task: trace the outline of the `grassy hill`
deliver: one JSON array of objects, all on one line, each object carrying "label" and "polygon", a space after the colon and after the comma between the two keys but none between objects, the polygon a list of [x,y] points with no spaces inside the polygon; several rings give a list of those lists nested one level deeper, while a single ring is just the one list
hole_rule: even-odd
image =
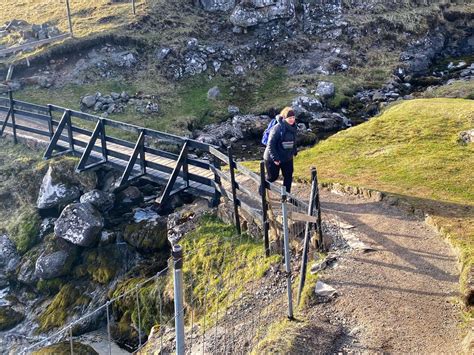
[{"label": "grassy hill", "polygon": [[299,154],[295,162],[295,176],[303,180],[307,178],[309,166],[316,166],[321,182],[335,182],[377,190],[398,196],[409,202],[413,207],[429,213],[433,221],[461,252],[463,267],[463,284],[474,261],[474,143],[464,144],[459,141],[459,132],[474,128],[474,101],[459,99],[421,99],[399,103],[386,109],[384,113],[368,122],[345,131],[340,132],[318,145]]}]

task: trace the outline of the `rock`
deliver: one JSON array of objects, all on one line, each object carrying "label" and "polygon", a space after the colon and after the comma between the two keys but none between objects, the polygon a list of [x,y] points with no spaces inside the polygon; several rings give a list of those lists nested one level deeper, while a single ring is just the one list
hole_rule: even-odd
[{"label": "rock", "polygon": [[4,269],[8,273],[14,270],[18,264],[20,260],[19,254],[17,252],[14,244],[9,238],[6,234],[0,234],[0,269]]},{"label": "rock", "polygon": [[323,282],[318,280],[315,287],[315,293],[317,296],[324,297],[330,297],[328,298],[335,296],[337,293],[336,289],[335,289],[327,284],[323,283]]},{"label": "rock", "polygon": [[38,278],[46,280],[66,275],[70,272],[72,263],[74,260],[73,254],[69,253],[65,250],[59,250],[48,254],[42,253],[36,262],[35,269],[35,273]]},{"label": "rock", "polygon": [[459,134],[459,137],[460,141],[466,144],[474,142],[474,129],[472,129],[468,131],[464,131]]},{"label": "rock", "polygon": [[335,94],[335,87],[334,83],[325,81],[320,81],[322,82],[319,82],[316,88],[316,95],[317,95],[323,99],[326,100],[333,97]]},{"label": "rock", "polygon": [[124,90],[120,95],[120,97],[122,101],[123,102],[127,102],[130,98],[130,97]]},{"label": "rock", "polygon": [[67,206],[62,212],[55,224],[54,230],[56,235],[76,245],[87,247],[92,246],[97,244],[100,238],[100,233],[104,225],[103,217],[101,215],[90,203],[75,203]]},{"label": "rock", "polygon": [[[41,348],[38,350],[33,352],[32,354],[36,355],[69,354],[71,351],[71,345],[69,341],[64,341],[59,343],[58,343]],[[79,342],[74,341],[72,345],[74,350],[74,353],[77,354],[100,355],[89,345],[83,344]],[[117,2],[117,0],[113,0],[112,2]]]},{"label": "rock", "polygon": [[22,321],[25,317],[24,315],[16,311],[9,306],[0,306],[0,331],[4,331],[12,328]]},{"label": "rock", "polygon": [[102,231],[100,238],[99,245],[102,246],[112,244],[116,242],[117,237],[115,233],[114,232],[106,231]]},{"label": "rock", "polygon": [[235,7],[235,0],[199,0],[198,2],[201,7],[206,11],[210,12],[223,11],[228,11]]},{"label": "rock", "polygon": [[115,92],[110,92],[112,93],[110,95],[115,102],[117,100],[120,99],[120,94]]},{"label": "rock", "polygon": [[82,104],[88,108],[92,108],[96,104],[97,98],[97,96],[95,95],[86,95],[88,96],[83,97],[81,101],[81,105]]},{"label": "rock", "polygon": [[233,136],[240,139],[254,138],[258,138],[262,136],[269,123],[271,119],[267,116],[247,115],[237,115],[232,118],[232,126],[234,127],[234,131],[239,132],[239,134]]},{"label": "rock", "polygon": [[243,2],[235,7],[230,17],[230,20],[233,25],[246,28],[254,26],[260,23],[265,23],[280,18],[289,18],[294,16],[295,11],[294,2],[291,0],[279,0],[270,2],[266,2],[259,0],[252,0],[249,2]]},{"label": "rock", "polygon": [[190,38],[187,42],[187,49],[189,50],[193,50],[197,49],[199,43],[197,39],[195,38]]},{"label": "rock", "polygon": [[220,97],[221,93],[219,88],[216,86],[215,86],[208,90],[207,94],[207,98],[210,100],[216,100]]},{"label": "rock", "polygon": [[163,249],[167,244],[167,217],[159,216],[158,215],[154,217],[155,218],[142,220],[140,222],[126,225],[124,231],[124,240],[139,251],[145,253],[152,253]]},{"label": "rock", "polygon": [[138,188],[137,188],[133,186],[129,186],[124,190],[119,193],[116,198],[116,206],[122,208],[122,209],[126,209],[130,208],[139,204],[144,201],[143,195]]},{"label": "rock", "polygon": [[22,283],[28,285],[35,285],[38,280],[38,278],[35,273],[36,263],[35,261],[30,259],[25,259],[27,260],[22,260],[21,264],[17,273],[17,280]]},{"label": "rock", "polygon": [[229,105],[227,109],[228,113],[232,115],[236,115],[239,114],[240,111],[238,107],[237,106]]},{"label": "rock", "polygon": [[41,209],[45,209],[54,207],[60,205],[65,205],[79,198],[80,194],[80,190],[79,186],[68,186],[65,184],[58,181],[58,182],[53,181],[53,168],[51,165],[43,179],[40,189],[37,201],[37,208]]},{"label": "rock", "polygon": [[97,190],[93,190],[88,192],[80,197],[80,203],[90,203],[100,211],[105,212],[113,208],[115,201],[115,194]]},{"label": "rock", "polygon": [[168,222],[167,226],[168,230],[168,239],[172,245],[178,243],[181,238],[188,233],[195,230],[197,221],[199,220],[199,217],[203,215],[209,211],[208,201],[204,199],[198,199],[191,205],[186,205],[177,211],[173,213],[168,216]]},{"label": "rock", "polygon": [[337,131],[351,126],[350,120],[346,117],[340,114],[329,112],[325,112],[318,114],[313,114],[312,119],[310,122],[310,127],[314,132],[314,130],[323,131]]},{"label": "rock", "polygon": [[158,49],[155,53],[155,55],[158,61],[162,61],[168,56],[171,51],[171,49],[169,48],[160,48],[162,49]]}]

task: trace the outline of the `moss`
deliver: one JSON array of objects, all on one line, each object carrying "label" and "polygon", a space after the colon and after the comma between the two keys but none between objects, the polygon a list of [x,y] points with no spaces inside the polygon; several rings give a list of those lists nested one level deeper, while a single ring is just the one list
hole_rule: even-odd
[{"label": "moss", "polygon": [[[299,332],[306,326],[306,322],[299,322],[289,321],[287,318],[282,321],[279,321],[270,325],[265,327],[265,329],[259,329],[259,332],[264,332],[266,335],[256,346],[252,351],[251,354],[271,354],[275,353],[282,354],[288,354],[293,353],[297,350],[295,347],[295,343]],[[302,350],[302,346],[300,343],[298,350]],[[302,352],[306,354],[306,351]]]},{"label": "moss", "polygon": [[[138,288],[138,293],[140,304],[140,318],[142,334],[148,334],[154,325],[166,322],[173,318],[174,305],[171,299],[166,296],[165,289],[167,281],[165,277],[161,277]],[[129,296],[119,298],[113,303],[112,310],[116,318],[120,319],[121,326],[116,330],[124,336],[131,338],[134,333],[134,329],[138,329],[138,310],[136,300],[136,295],[137,285],[142,284],[146,278],[137,277],[120,282],[115,289],[109,296],[113,298],[117,297],[129,291]]]},{"label": "moss", "polygon": [[13,242],[14,242],[19,253],[22,254],[26,253],[30,248],[36,244],[38,240],[38,236],[41,220],[37,210],[30,206],[25,206],[20,212],[17,220],[13,221],[9,226],[8,231]]},{"label": "moss", "polygon": [[64,284],[65,282],[63,279],[59,278],[54,278],[56,279],[44,280],[39,280],[37,283],[36,287],[39,292],[43,294],[49,295],[53,295],[59,292],[59,291]]},{"label": "moss", "polygon": [[2,331],[7,330],[12,328],[22,321],[24,319],[24,315],[16,311],[9,307],[2,306],[1,308],[0,306],[0,331]]},{"label": "moss", "polygon": [[[31,353],[34,355],[67,355],[71,354],[71,346],[69,341],[63,342],[51,345],[40,349]],[[73,341],[73,350],[74,354],[85,355],[93,355],[98,354],[91,346],[80,343]]]},{"label": "moss", "polygon": [[[318,280],[318,274],[312,274],[310,270],[310,268],[308,268],[306,275],[305,285],[301,294],[301,297],[299,307],[302,310],[309,307],[313,306],[313,302],[315,299],[315,292],[314,292],[317,280]],[[299,280],[298,283],[294,283],[299,284]]]},{"label": "moss", "polygon": [[38,330],[40,332],[45,332],[54,328],[63,326],[66,322],[68,317],[76,307],[85,306],[90,302],[90,298],[82,293],[80,289],[70,284],[66,284],[61,289],[57,295],[56,295],[51,303],[46,309],[38,318],[40,326]]},{"label": "moss", "polygon": [[110,247],[93,249],[86,252],[84,258],[84,262],[87,272],[93,280],[97,282],[102,284],[106,284],[112,280],[115,276],[117,272],[120,268],[120,257],[116,251],[115,245]]}]

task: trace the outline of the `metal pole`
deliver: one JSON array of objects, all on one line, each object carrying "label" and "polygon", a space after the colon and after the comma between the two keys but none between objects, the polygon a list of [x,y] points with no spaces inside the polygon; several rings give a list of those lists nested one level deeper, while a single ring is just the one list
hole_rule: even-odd
[{"label": "metal pole", "polygon": [[16,125],[15,120],[14,107],[14,103],[12,91],[9,91],[9,97],[11,113],[12,126],[12,130],[14,139],[14,143],[17,144]]},{"label": "metal pole", "polygon": [[260,171],[261,183],[260,188],[262,208],[262,229],[264,240],[265,254],[268,258],[270,256],[269,237],[269,223],[267,214],[267,207],[268,209],[266,198],[266,187],[265,166],[265,162],[262,160],[260,163]]},{"label": "metal pole", "polygon": [[291,288],[291,268],[290,261],[289,238],[288,224],[287,207],[287,196],[286,187],[282,186],[281,196],[282,206],[283,221],[284,243],[284,251],[285,265],[285,269],[287,276],[287,283],[288,305],[288,317],[290,320],[294,319],[293,316],[292,291]]},{"label": "metal pole", "polygon": [[112,355],[111,340],[111,334],[110,323],[110,319],[109,306],[110,302],[109,300],[106,304],[107,321],[107,325],[108,341],[109,355]]},{"label": "metal pole", "polygon": [[132,0],[132,9],[134,16],[136,13],[135,0]]},{"label": "metal pole", "polygon": [[175,319],[176,345],[176,355],[184,355],[185,351],[184,332],[184,325],[183,292],[183,276],[182,272],[183,260],[183,253],[181,245],[174,245],[173,248],[172,253],[174,264],[174,297]]},{"label": "metal pole", "polygon": [[237,195],[236,191],[235,170],[234,172],[235,166],[235,165],[232,154],[232,150],[230,146],[228,148],[229,168],[231,180],[231,184],[233,201],[234,204],[235,222],[238,234],[241,235],[240,216],[239,216]]},{"label": "metal pole", "polygon": [[[305,281],[307,266],[308,255],[310,240],[311,239],[310,234],[312,224],[307,221],[305,229],[305,236],[302,261],[300,276],[300,280],[298,292],[298,296],[297,303],[300,304],[301,294],[305,284]],[[317,188],[316,170],[313,166],[311,169],[311,178],[312,184],[311,188],[310,201],[308,208],[308,215],[311,216],[313,215],[315,200],[315,196]]]},{"label": "metal pole", "polygon": [[70,9],[69,0],[66,0],[66,6],[68,21],[69,25],[69,29],[71,37],[73,37],[73,30],[71,18],[71,14]]},{"label": "metal pole", "polygon": [[71,355],[73,355],[74,354],[73,341],[72,329],[72,325],[70,325],[69,329],[70,345],[70,349]]}]

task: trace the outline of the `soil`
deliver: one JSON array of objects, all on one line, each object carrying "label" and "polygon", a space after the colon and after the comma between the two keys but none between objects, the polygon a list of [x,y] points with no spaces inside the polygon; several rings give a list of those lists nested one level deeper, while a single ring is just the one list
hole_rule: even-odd
[{"label": "soil", "polygon": [[342,195],[322,190],[321,195],[323,219],[340,225],[345,235],[349,233],[374,250],[369,252],[352,250],[337,257],[336,266],[320,272],[319,279],[335,288],[338,294],[331,302],[317,305],[311,308],[309,318],[317,324],[324,320],[337,324],[345,330],[337,351],[349,352],[460,353],[464,333],[461,320],[461,308],[458,302],[459,290],[459,273],[455,254],[448,244],[428,225],[405,212],[381,202],[372,202],[359,197]]}]

